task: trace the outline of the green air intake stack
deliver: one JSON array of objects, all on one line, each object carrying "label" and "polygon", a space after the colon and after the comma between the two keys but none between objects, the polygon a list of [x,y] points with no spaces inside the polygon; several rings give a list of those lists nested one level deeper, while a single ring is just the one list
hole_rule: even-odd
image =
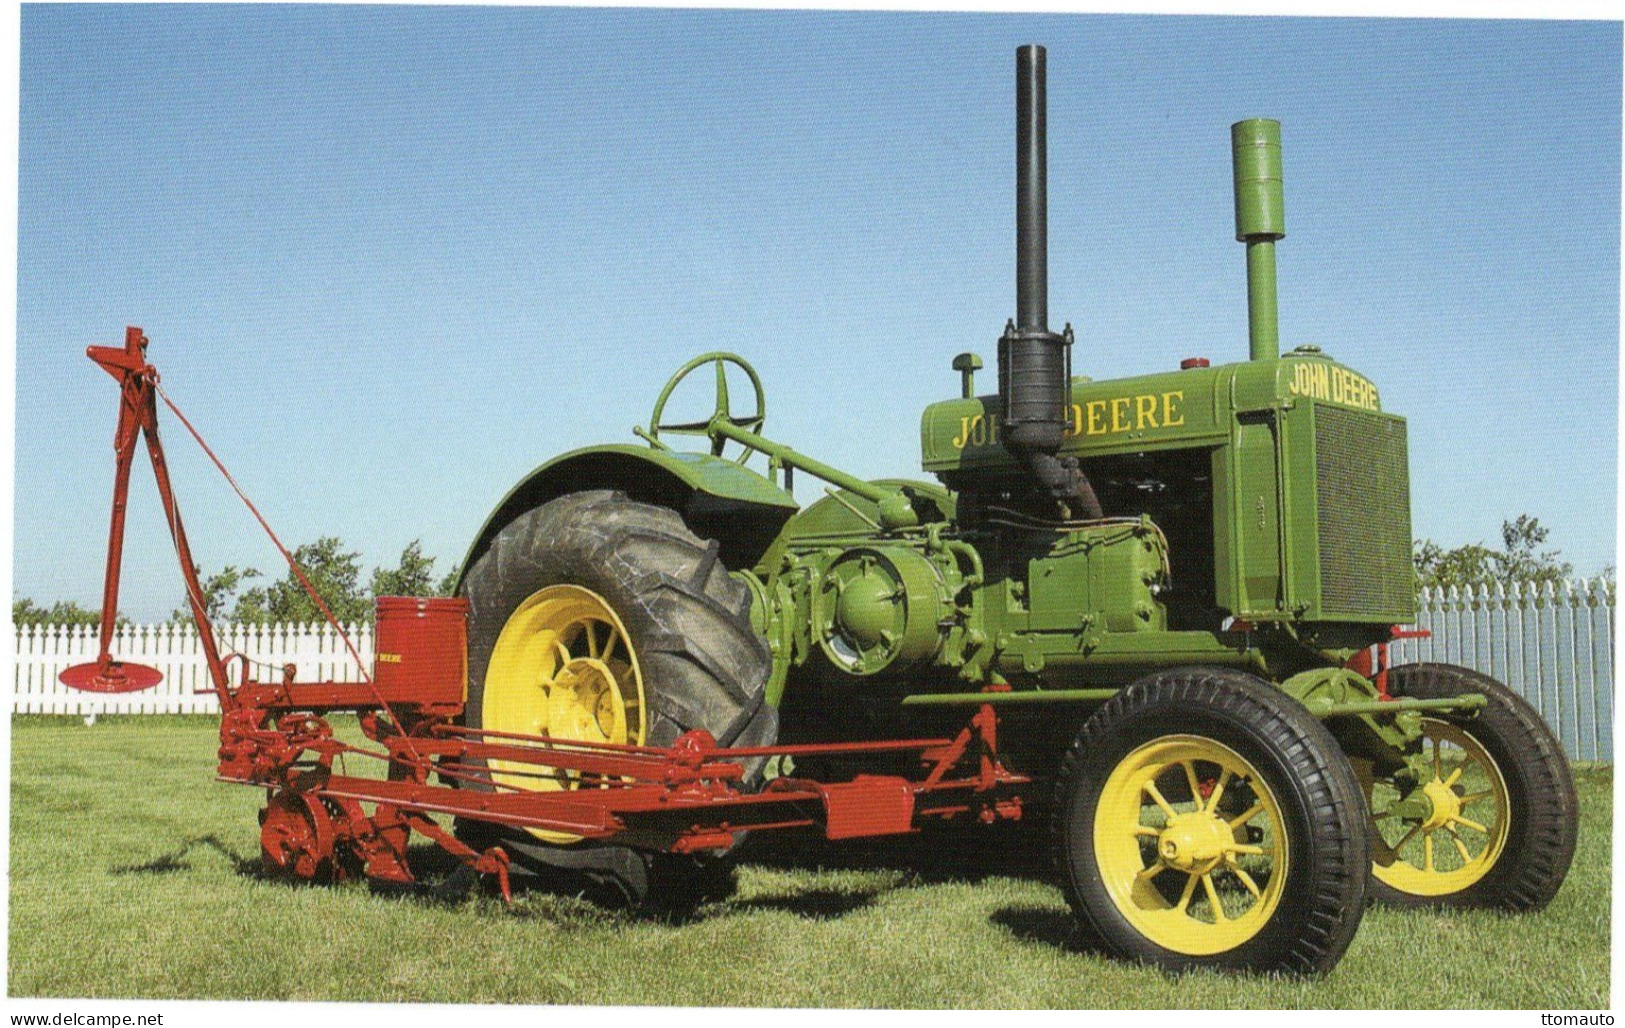
[{"label": "green air intake stack", "polygon": [[1232,125],[1236,239],[1246,244],[1248,289],[1250,356],[1252,360],[1271,359],[1280,356],[1274,243],[1285,236],[1279,121],[1256,117]]}]

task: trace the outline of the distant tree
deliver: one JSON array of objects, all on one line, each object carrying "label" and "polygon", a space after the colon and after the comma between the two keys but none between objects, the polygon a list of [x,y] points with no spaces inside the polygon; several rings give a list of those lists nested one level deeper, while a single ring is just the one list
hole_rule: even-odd
[{"label": "distant tree", "polygon": [[[262,573],[252,568],[240,568],[228,564],[222,571],[205,577],[200,567],[193,567],[198,577],[205,609],[210,623],[224,619],[227,608],[236,598],[237,589],[248,579],[260,577]],[[182,606],[173,611],[169,619],[171,623],[184,624],[191,623],[193,619],[190,604],[183,599]]]},{"label": "distant tree", "polygon": [[[368,621],[372,615],[371,598],[360,585],[361,564],[359,552],[346,550],[338,537],[323,537],[314,542],[297,547],[291,555],[341,624]],[[291,570],[285,577],[267,586],[248,589],[237,599],[231,618],[237,622],[262,624],[272,622],[314,623],[324,621],[323,615]]]},{"label": "distant tree", "polygon": [[461,570],[460,564],[454,564],[444,577],[440,580],[435,593],[441,596],[453,596],[455,592]]},{"label": "distant tree", "polygon": [[372,596],[435,596],[439,590],[432,571],[437,558],[425,556],[422,552],[420,540],[414,540],[403,550],[396,568],[375,568],[371,581]]},{"label": "distant tree", "polygon": [[[435,557],[424,555],[420,539],[407,544],[395,566],[374,568],[367,588],[362,587],[360,553],[348,549],[338,537],[324,537],[294,549],[293,557],[340,622],[347,624],[373,620],[375,595],[425,596],[450,595],[457,581],[457,566],[438,578],[434,573]],[[322,622],[323,616],[290,569],[285,578],[260,587],[242,588],[250,581],[264,576],[255,568],[229,565],[210,575],[195,567],[207,616],[211,622],[230,621],[253,624]],[[13,622],[19,626],[50,625],[99,625],[100,613],[71,601],[59,601],[47,607],[25,597],[13,601]],[[190,604],[183,598],[183,605],[171,612],[170,624],[192,623]],[[116,624],[129,624],[129,618],[118,613]]]},{"label": "distant tree", "polygon": [[1538,519],[1520,514],[1515,521],[1503,522],[1502,533],[1505,554],[1500,560],[1500,570],[1504,578],[1511,580],[1561,582],[1573,576],[1573,565],[1560,559],[1560,551],[1555,548],[1544,550],[1540,549],[1549,536],[1549,530],[1539,524]]},{"label": "distant tree", "polygon": [[1541,549],[1550,533],[1535,517],[1524,514],[1502,524],[1502,549],[1494,550],[1480,543],[1446,549],[1431,540],[1416,540],[1413,551],[1419,584],[1426,586],[1479,586],[1499,582],[1563,582],[1573,575],[1573,566],[1562,559],[1559,549]]},{"label": "distant tree", "polygon": [[[30,598],[18,598],[13,601],[13,621],[16,626],[57,625],[99,625],[101,618],[100,610],[86,608],[73,601],[58,601],[47,607],[34,603]],[[121,613],[115,616],[115,624],[128,624],[128,618]]]},{"label": "distant tree", "polygon": [[1494,580],[1492,551],[1480,544],[1470,544],[1447,550],[1431,540],[1417,540],[1414,544],[1413,556],[1419,586],[1439,586],[1475,584]]}]

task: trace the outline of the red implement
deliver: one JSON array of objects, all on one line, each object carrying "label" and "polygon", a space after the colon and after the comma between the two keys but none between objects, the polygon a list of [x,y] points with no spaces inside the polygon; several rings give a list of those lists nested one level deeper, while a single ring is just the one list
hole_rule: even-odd
[{"label": "red implement", "polygon": [[[508,856],[499,846],[477,851],[449,832],[434,816],[573,835],[655,851],[694,853],[727,849],[746,830],[813,828],[832,840],[910,833],[926,820],[962,817],[985,823],[1022,817],[1021,790],[1031,779],[1006,770],[998,754],[995,710],[985,703],[955,737],[723,749],[705,731],[689,731],[668,747],[584,743],[460,726],[465,692],[467,603],[462,599],[379,597],[376,667],[367,668],[346,636],[363,681],[302,681],[288,664],[277,681],[258,681],[241,654],[223,660],[210,624],[158,437],[156,400],[162,398],[240,495],[335,628],[330,612],[260,514],[189,421],[161,391],[140,328],[129,328],[124,348],[90,347],[89,356],[121,383],[121,409],[115,441],[117,464],[98,660],[67,669],[59,677],[72,688],[108,693],[146,689],[162,679],[158,671],[111,656],[130,466],[136,443],[144,435],[221,713],[218,777],[266,790],[267,805],[261,813],[261,843],[267,871],[297,878],[334,880],[355,872],[387,882],[411,883],[407,844],[415,831],[508,892]],[[912,773],[864,774],[833,784],[781,776],[754,793],[743,787],[746,762],[764,756],[904,755],[911,751],[919,758]],[[353,712],[371,745],[341,741],[325,717]],[[351,775],[345,757],[382,761],[383,775]]]}]

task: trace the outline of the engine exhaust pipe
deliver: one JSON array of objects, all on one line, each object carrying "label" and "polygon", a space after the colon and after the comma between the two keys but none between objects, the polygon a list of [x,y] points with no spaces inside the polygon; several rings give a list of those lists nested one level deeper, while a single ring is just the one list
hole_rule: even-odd
[{"label": "engine exhaust pipe", "polygon": [[1023,332],[1048,333],[1047,307],[1047,162],[1046,117],[1047,110],[1045,49],[1039,46],[1029,45],[1017,49],[1016,99],[1017,163],[1017,269],[1016,290],[1017,304],[1016,327]]},{"label": "engine exhaust pipe", "polygon": [[1025,462],[1043,487],[1059,503],[1061,518],[1097,519],[1102,513],[1097,498],[1074,458],[1057,457],[1069,418],[1071,325],[1059,335],[1048,328],[1047,285],[1046,49],[1039,45],[1024,45],[1016,51],[1017,179],[1017,317],[1007,325],[998,345],[1003,438],[1006,449]]}]

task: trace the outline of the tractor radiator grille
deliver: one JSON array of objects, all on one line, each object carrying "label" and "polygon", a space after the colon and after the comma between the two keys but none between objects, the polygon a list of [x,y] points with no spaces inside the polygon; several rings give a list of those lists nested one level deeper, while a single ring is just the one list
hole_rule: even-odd
[{"label": "tractor radiator grille", "polygon": [[1407,621],[1415,606],[1415,584],[1412,555],[1406,426],[1402,419],[1316,404],[1315,437],[1317,459],[1318,527],[1322,614]]}]

